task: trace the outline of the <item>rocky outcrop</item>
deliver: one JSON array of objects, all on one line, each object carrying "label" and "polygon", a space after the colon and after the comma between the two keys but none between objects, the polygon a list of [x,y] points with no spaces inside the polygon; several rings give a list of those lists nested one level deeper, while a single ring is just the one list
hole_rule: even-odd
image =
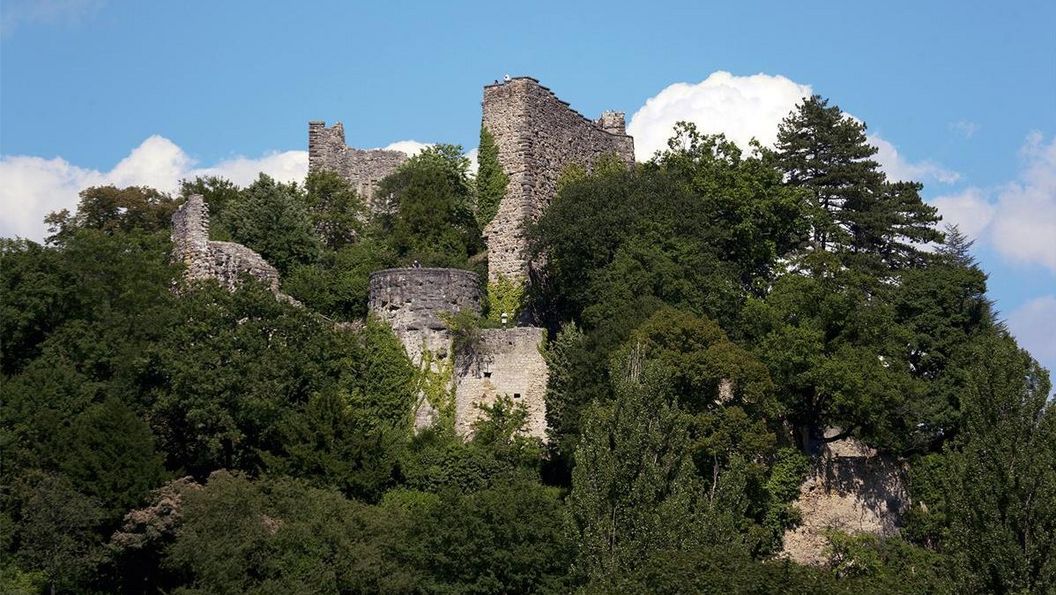
[{"label": "rocky outcrop", "polygon": [[783,555],[799,563],[818,564],[825,562],[828,542],[827,533],[832,530],[848,533],[869,533],[882,536],[897,535],[903,516],[909,505],[904,466],[894,459],[881,455],[854,439],[845,439],[828,444],[814,460],[810,475],[801,486],[799,497],[795,503],[802,516],[800,526],[784,534]]}]

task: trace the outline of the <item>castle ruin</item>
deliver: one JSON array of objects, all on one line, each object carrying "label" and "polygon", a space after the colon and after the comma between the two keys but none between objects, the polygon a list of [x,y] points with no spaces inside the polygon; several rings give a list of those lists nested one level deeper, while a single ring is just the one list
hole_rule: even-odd
[{"label": "castle ruin", "polygon": [[[471,352],[455,353],[454,338],[444,319],[448,315],[464,312],[479,314],[481,296],[478,276],[471,271],[437,268],[399,268],[374,272],[370,278],[369,311],[390,324],[414,365],[434,373],[450,370],[451,376],[448,388],[455,393],[454,425],[457,433],[468,437],[481,413],[480,405],[492,405],[498,396],[508,395],[517,403],[523,404],[528,414],[526,433],[545,440],[546,424],[544,402],[548,372],[540,350],[545,339],[543,329],[531,327],[504,329],[481,329],[479,342],[461,348]],[[421,394],[415,411],[415,429],[420,430],[434,423],[438,417],[437,404],[428,402],[426,395]]]},{"label": "castle ruin", "polygon": [[366,150],[347,147],[343,124],[339,122],[328,128],[325,121],[310,121],[308,139],[309,172],[324,170],[332,171],[345,179],[369,205],[372,200],[377,184],[387,176],[395,172],[397,168],[407,160],[408,156],[400,151],[377,149]]},{"label": "castle ruin", "polygon": [[605,112],[598,121],[588,120],[532,77],[518,77],[484,87],[482,124],[492,135],[498,148],[498,160],[509,181],[496,215],[484,230],[488,251],[490,283],[502,278],[525,279],[529,271],[525,226],[537,220],[556,195],[558,178],[570,165],[579,165],[590,171],[601,157],[614,156],[630,166],[634,163],[634,139],[626,134],[623,112]]},{"label": "castle ruin", "polygon": [[223,287],[233,291],[239,284],[243,275],[249,275],[267,284],[275,294],[279,293],[279,272],[256,252],[238,243],[209,240],[209,222],[208,207],[202,195],[191,195],[172,215],[171,239],[174,247],[173,257],[186,266],[185,279],[190,282],[214,278]]},{"label": "castle ruin", "polygon": [[[436,369],[445,364],[453,367],[452,387],[455,393],[455,430],[467,436],[481,413],[480,405],[491,404],[502,394],[523,405],[528,415],[527,432],[542,439],[546,436],[545,395],[548,372],[542,353],[546,333],[536,326],[482,330],[473,354],[453,354],[453,338],[443,321],[444,315],[465,311],[479,314],[481,298],[475,273],[450,269],[408,268],[374,272],[370,280],[370,311],[390,324],[416,366]],[[484,230],[489,262],[489,283],[504,278],[525,281],[530,270],[524,227],[537,219],[556,196],[558,178],[573,164],[590,171],[601,158],[612,157],[630,165],[634,163],[633,139],[626,134],[623,112],[605,112],[597,122],[585,118],[532,77],[518,77],[483,87],[482,126],[492,134],[498,149],[498,161],[509,181],[496,215]],[[345,145],[344,129],[340,123],[328,128],[323,121],[309,122],[309,171],[330,170],[345,178],[369,203],[378,181],[395,171],[408,157],[395,151],[353,149]],[[435,408],[421,394],[415,417],[417,429],[428,425],[438,417]],[[457,358],[466,365],[454,365]]]}]

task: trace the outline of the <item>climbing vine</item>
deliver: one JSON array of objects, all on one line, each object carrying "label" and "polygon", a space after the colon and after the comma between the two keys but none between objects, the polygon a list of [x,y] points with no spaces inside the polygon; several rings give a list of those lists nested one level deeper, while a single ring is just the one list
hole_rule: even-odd
[{"label": "climbing vine", "polygon": [[488,320],[494,323],[501,323],[502,314],[506,312],[508,323],[514,325],[522,308],[525,290],[523,282],[500,275],[497,281],[488,284]]},{"label": "climbing vine", "polygon": [[508,182],[508,176],[504,173],[498,159],[498,148],[491,133],[482,125],[480,136],[480,143],[478,151],[478,170],[476,178],[477,200],[477,220],[480,227],[484,228],[496,215],[501,201],[504,196]]}]

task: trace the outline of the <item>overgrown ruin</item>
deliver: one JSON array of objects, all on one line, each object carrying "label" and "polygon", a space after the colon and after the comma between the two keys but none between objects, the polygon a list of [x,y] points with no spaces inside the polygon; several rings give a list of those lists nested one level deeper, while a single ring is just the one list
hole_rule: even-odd
[{"label": "overgrown ruin", "polygon": [[[470,436],[484,406],[505,395],[527,412],[526,434],[547,439],[545,394],[549,374],[543,354],[546,338],[544,329],[528,326],[480,329],[471,345],[456,345],[448,317],[463,312],[480,315],[483,296],[477,274],[466,270],[412,267],[375,271],[370,278],[369,310],[390,325],[412,361],[423,373],[446,374],[445,389],[450,396],[454,429],[463,436]],[[528,258],[524,226],[538,219],[556,195],[558,178],[573,164],[589,172],[604,157],[634,165],[634,140],[626,134],[623,113],[606,111],[597,121],[586,119],[532,77],[518,77],[484,87],[482,124],[495,139],[500,164],[509,181],[496,215],[484,230],[488,249],[488,282],[510,279],[523,284],[533,268]],[[897,533],[901,517],[908,504],[903,468],[851,440],[830,445],[814,459],[811,474],[802,485],[796,505],[804,516],[801,525],[784,536],[784,555],[802,563],[822,562],[828,529],[889,535]],[[233,291],[247,274],[265,283],[280,297],[278,272],[257,253],[237,243],[210,241],[208,209],[201,195],[192,195],[172,216],[173,257],[186,265],[186,280],[213,279]],[[395,151],[348,148],[341,122],[329,127],[322,121],[309,122],[309,171],[331,170],[346,179],[369,203],[378,183],[407,160],[405,153]],[[413,416],[418,430],[439,420],[438,407],[422,393]],[[723,395],[732,389],[724,385]]]}]

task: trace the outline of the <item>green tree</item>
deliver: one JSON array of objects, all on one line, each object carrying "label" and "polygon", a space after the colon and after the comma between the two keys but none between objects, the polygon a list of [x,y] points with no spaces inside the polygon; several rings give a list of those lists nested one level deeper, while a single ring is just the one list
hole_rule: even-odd
[{"label": "green tree", "polygon": [[74,420],[67,443],[68,453],[60,465],[79,491],[95,498],[105,506],[110,519],[114,519],[141,502],[148,492],[158,486],[165,477],[161,458],[154,451],[153,437],[148,426],[127,407],[115,398],[110,399],[85,411]]},{"label": "green tree", "polygon": [[895,269],[921,263],[923,255],[913,244],[942,240],[941,234],[933,228],[939,218],[935,208],[923,203],[919,194],[922,185],[911,182],[889,183],[874,158],[878,150],[867,141],[865,125],[842,112],[838,106],[829,106],[827,100],[815,95],[804,100],[779,126],[775,158],[791,186],[808,191],[815,216],[812,221],[812,240],[817,249],[837,251],[851,259],[869,265],[875,260]]},{"label": "green tree", "polygon": [[334,251],[324,251],[319,261],[311,264],[295,266],[282,280],[283,290],[317,312],[341,321],[361,320],[368,315],[369,277],[372,272],[395,266],[397,259],[391,247],[385,242],[371,238],[361,240]]},{"label": "green tree", "polygon": [[337,250],[356,241],[362,235],[366,211],[365,204],[348,182],[332,171],[320,170],[309,173],[305,183],[307,205],[316,233],[326,247],[333,250]]},{"label": "green tree", "polygon": [[438,145],[426,149],[406,162],[395,172],[380,182],[376,195],[380,197],[379,211],[374,218],[374,237],[387,242],[393,248],[400,264],[407,265],[416,262],[424,266],[469,267],[469,258],[484,250],[479,227],[473,214],[472,203],[472,192],[467,173],[468,161],[461,153],[460,147],[449,145]]},{"label": "green tree", "polygon": [[481,126],[478,153],[478,170],[476,176],[476,219],[480,228],[484,229],[497,213],[501,201],[505,194],[509,180],[502,168],[498,158],[498,148],[492,134],[486,127]]},{"label": "green tree", "polygon": [[18,558],[24,568],[41,571],[45,577],[51,592],[77,590],[86,584],[102,559],[102,550],[99,536],[96,532],[104,515],[97,500],[76,491],[70,481],[62,475],[49,474],[37,471],[27,474],[14,486],[16,497],[19,502],[19,517],[17,538],[19,545]]},{"label": "green tree", "polygon": [[430,592],[516,593],[551,592],[561,591],[574,547],[565,530],[565,517],[558,490],[523,477],[478,491],[465,494],[450,490],[443,492],[413,526],[400,556],[405,566],[423,569],[426,574],[418,588]]},{"label": "green tree", "polygon": [[959,436],[926,466],[931,473],[916,474],[917,524],[934,522],[933,536],[938,539],[941,549],[950,555],[959,590],[975,592],[1047,592],[1056,588],[1056,406],[1049,397],[1051,386],[1048,373],[1008,336],[998,332],[976,340],[973,352],[975,362],[963,395],[963,428]]},{"label": "green tree", "polygon": [[[780,277],[765,300],[751,298],[742,312],[742,328],[756,356],[768,366],[781,402],[795,427],[802,432],[799,444],[810,450],[823,441],[833,441],[853,434],[882,449],[905,450],[920,445],[920,431],[940,421],[917,416],[928,414],[928,408],[916,409],[910,406],[925,393],[924,380],[912,375],[907,347],[912,344],[912,332],[898,322],[894,307],[876,294],[883,289],[874,276],[843,267],[833,255],[818,251],[803,260],[805,271]],[[840,428],[843,432],[825,437],[824,429]]]},{"label": "green tree", "polygon": [[51,234],[47,239],[48,244],[61,244],[79,229],[94,229],[109,233],[135,231],[149,232],[168,231],[171,216],[177,205],[177,201],[153,188],[132,186],[121,189],[111,186],[91,187],[81,191],[76,214],[72,215],[65,209],[48,215],[45,220]]},{"label": "green tree", "polygon": [[784,184],[781,171],[774,166],[772,156],[753,143],[747,155],[731,141],[720,135],[701,134],[692,123],[678,122],[666,150],[657,154],[651,165],[690,185],[708,213],[708,231],[726,259],[735,263],[742,283],[757,292],[774,273],[777,260],[801,245],[807,232],[808,212],[803,199],[803,191]]},{"label": "green tree", "polygon": [[263,258],[284,273],[297,264],[303,264],[314,261],[319,255],[320,243],[307,208],[304,193],[295,183],[286,184],[277,182],[262,173],[257,180],[243,190],[239,199],[228,205],[222,221],[234,241],[241,243],[259,252]]},{"label": "green tree", "polygon": [[643,369],[640,355],[632,354],[617,377],[614,399],[611,404],[597,406],[591,413],[575,456],[576,463],[568,504],[573,528],[580,547],[573,570],[580,580],[598,580],[618,575],[636,566],[640,560],[657,552],[695,547],[704,542],[705,531],[697,500],[700,489],[695,477],[689,445],[688,419],[675,406],[668,386],[648,368]]}]

